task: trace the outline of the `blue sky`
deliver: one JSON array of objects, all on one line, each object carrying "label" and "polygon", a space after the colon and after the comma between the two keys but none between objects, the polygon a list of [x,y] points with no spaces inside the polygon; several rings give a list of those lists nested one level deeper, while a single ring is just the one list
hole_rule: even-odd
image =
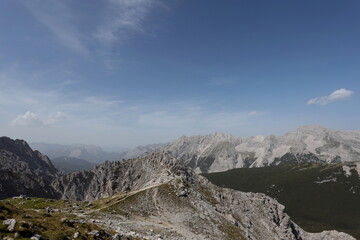
[{"label": "blue sky", "polygon": [[240,136],[282,134],[307,124],[320,124],[333,129],[359,129],[360,111],[360,43],[360,2],[356,0],[251,1],[247,0],[234,1],[198,0],[193,1],[169,0],[108,0],[102,1],[4,0],[0,9],[0,129],[2,135],[24,139],[30,142],[39,141],[64,144],[77,143],[93,144],[114,148],[170,141],[182,135],[207,134],[218,130]]}]

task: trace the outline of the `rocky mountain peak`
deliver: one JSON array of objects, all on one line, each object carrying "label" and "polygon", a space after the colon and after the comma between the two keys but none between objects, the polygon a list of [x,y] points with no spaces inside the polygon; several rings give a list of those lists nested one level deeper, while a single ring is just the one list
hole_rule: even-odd
[{"label": "rocky mountain peak", "polygon": [[20,161],[29,163],[29,167],[33,169],[35,169],[43,167],[48,168],[48,170],[52,173],[57,174],[57,170],[56,170],[47,156],[43,155],[38,151],[37,150],[33,151],[25,140],[22,140],[18,139],[14,140],[8,137],[0,137],[0,151],[4,153],[5,151],[9,154],[14,154],[19,157]]},{"label": "rocky mountain peak", "polygon": [[[318,136],[325,136],[335,131],[333,131],[321,125],[303,125],[305,126],[301,126],[294,131],[293,133],[298,134],[304,134]],[[290,133],[291,135],[291,132]]]},{"label": "rocky mountain peak", "polygon": [[43,155],[37,151],[33,151],[29,146],[25,140],[14,140],[7,137],[0,137],[0,163],[1,167],[0,172],[0,198],[3,198],[21,194],[25,194],[42,197],[54,197],[50,184],[54,179],[60,175],[59,171],[55,168],[47,156]]},{"label": "rocky mountain peak", "polygon": [[35,154],[27,143],[27,142],[21,139],[18,139],[14,140],[8,137],[4,136],[2,137],[0,137],[0,149],[3,150],[10,152],[15,152],[20,156],[31,156],[31,158]]}]

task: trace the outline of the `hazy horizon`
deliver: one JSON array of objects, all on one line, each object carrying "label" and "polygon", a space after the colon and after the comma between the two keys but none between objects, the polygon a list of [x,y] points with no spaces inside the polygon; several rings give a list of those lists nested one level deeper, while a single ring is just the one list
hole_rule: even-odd
[{"label": "hazy horizon", "polygon": [[[163,142],[150,142],[142,144],[137,144],[125,146],[119,145],[113,144],[115,145],[103,145],[90,143],[72,142],[63,142],[65,143],[52,142],[30,141],[26,139],[20,137],[18,138],[9,136],[5,136],[15,139],[22,139],[26,141],[27,141],[30,146],[33,144],[42,144],[55,145],[68,146],[83,145],[90,146],[99,147],[108,152],[114,152],[121,153],[136,147],[157,144],[165,144],[174,141],[183,136],[188,136],[186,137],[197,135],[207,135],[214,134],[222,131],[216,131],[212,132],[202,134],[182,135],[181,135]],[[259,136],[277,135],[275,136],[282,135],[297,130],[297,129],[309,125],[301,125],[289,131],[287,131],[282,133],[274,134],[276,133],[264,134],[251,135],[247,136],[241,135],[237,135],[227,132],[221,132],[223,133],[233,135],[239,137],[243,137],[247,138]],[[340,130],[349,131],[360,130],[360,129],[332,129],[328,128],[330,130],[334,130],[336,131]],[[314,124],[312,125],[317,126],[321,126],[326,128],[328,127],[320,125]]]}]

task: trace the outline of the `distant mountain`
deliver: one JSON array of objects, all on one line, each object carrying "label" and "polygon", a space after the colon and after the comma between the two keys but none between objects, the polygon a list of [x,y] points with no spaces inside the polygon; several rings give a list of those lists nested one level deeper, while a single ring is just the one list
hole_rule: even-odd
[{"label": "distant mountain", "polygon": [[54,166],[58,169],[65,173],[67,173],[85,170],[92,170],[96,164],[94,163],[92,163],[83,159],[68,157],[56,157],[58,158],[54,158],[51,160]]},{"label": "distant mountain", "polygon": [[30,146],[34,149],[38,150],[44,154],[45,154],[51,159],[62,157],[69,157],[74,158],[83,159],[92,163],[101,163],[107,160],[115,160],[119,159],[120,153],[113,153],[105,151],[99,146],[89,145],[76,144],[72,145],[46,144],[48,143],[30,143]]},{"label": "distant mountain", "polygon": [[141,239],[160,239],[153,234],[159,234],[162,239],[265,239],[271,240],[280,239],[298,240],[303,239],[314,240],[327,239],[331,240],[344,239],[354,240],[351,236],[335,231],[326,231],[319,233],[308,233],[295,224],[284,211],[284,207],[275,200],[263,194],[241,192],[229,189],[223,189],[212,184],[176,159],[165,153],[155,153],[145,157],[117,162],[106,162],[93,170],[73,173],[61,177],[53,182],[53,187],[57,190],[61,197],[67,199],[92,201],[92,210],[84,213],[90,215],[92,219],[114,229],[125,229]]},{"label": "distant mountain", "polygon": [[47,156],[43,155],[38,151],[33,151],[24,140],[14,140],[7,137],[0,137],[0,199],[22,194],[40,197],[52,197],[54,196],[52,188],[50,186],[51,182],[61,174],[53,165]]},{"label": "distant mountain", "polygon": [[165,145],[165,144],[160,143],[158,144],[151,144],[143,146],[139,146],[132,149],[126,151],[121,154],[120,155],[119,159],[128,159],[141,157],[146,156],[146,155],[159,149]]},{"label": "distant mountain", "polygon": [[259,168],[242,168],[229,170],[224,172],[220,172],[204,174],[211,182],[219,186],[247,192],[261,192],[274,198],[286,206],[285,212],[289,214],[293,220],[307,231],[314,232],[330,229],[346,232],[360,240],[360,162],[355,163],[325,164],[285,164],[274,166]]},{"label": "distant mountain", "polygon": [[272,135],[268,136],[259,136],[247,138],[239,137],[219,132],[212,134],[201,136],[192,136],[188,137],[184,136],[159,148],[156,148],[152,151],[163,151],[171,153],[174,157],[180,160],[197,172],[216,172],[236,168],[249,168],[276,165],[284,163],[334,163],[354,161],[360,160],[360,131],[335,131],[316,125],[302,126],[295,131],[279,136]]}]

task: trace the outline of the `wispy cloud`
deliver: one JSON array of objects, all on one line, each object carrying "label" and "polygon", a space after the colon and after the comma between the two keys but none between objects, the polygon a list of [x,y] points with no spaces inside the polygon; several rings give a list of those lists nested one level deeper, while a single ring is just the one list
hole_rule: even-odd
[{"label": "wispy cloud", "polygon": [[355,93],[353,91],[341,88],[341,89],[336,90],[329,95],[327,96],[318,97],[313,99],[311,99],[306,103],[310,105],[312,104],[325,105],[326,105],[332,102],[348,98]]},{"label": "wispy cloud", "polygon": [[206,132],[228,130],[232,128],[242,126],[247,124],[249,120],[257,115],[256,111],[247,112],[219,111],[214,112],[204,108],[198,107],[193,107],[193,111],[191,107],[177,108],[175,110],[170,110],[156,111],[137,114],[139,125],[153,127],[161,129],[170,128],[190,132],[198,132],[199,130]]},{"label": "wispy cloud", "polygon": [[215,131],[222,131],[231,132],[235,129],[240,129],[258,118],[259,112],[255,111],[228,110],[222,109],[215,110],[206,102],[187,101],[173,102],[135,102],[129,99],[121,99],[117,96],[96,95],[82,91],[77,91],[79,86],[70,82],[65,82],[59,85],[72,86],[67,88],[62,88],[56,85],[49,86],[42,88],[36,88],[17,81],[9,76],[3,76],[0,80],[0,131],[9,136],[32,139],[38,141],[51,141],[61,143],[70,143],[79,142],[97,144],[100,140],[104,144],[112,144],[116,143],[128,145],[135,145],[155,142],[169,141],[183,135],[204,134]]},{"label": "wispy cloud", "polygon": [[43,24],[52,32],[55,37],[61,44],[70,49],[80,54],[87,55],[90,53],[84,42],[84,36],[80,32],[76,26],[74,14],[72,13],[70,8],[61,1],[51,0],[45,1],[23,1],[28,8],[32,14],[39,22]]},{"label": "wispy cloud", "polygon": [[249,116],[255,116],[259,114],[259,112],[257,111],[251,111],[246,114]]},{"label": "wispy cloud", "polygon": [[232,85],[236,82],[237,78],[231,77],[216,77],[218,78],[213,78],[209,83],[210,86],[228,86]]},{"label": "wispy cloud", "polygon": [[88,103],[92,105],[96,105],[102,107],[107,107],[112,106],[123,103],[123,101],[122,100],[118,100],[110,99],[101,97],[89,96],[91,97],[86,97],[84,98],[84,102]]},{"label": "wispy cloud", "polygon": [[105,49],[116,43],[120,43],[127,39],[134,33],[147,33],[144,26],[152,10],[157,6],[162,6],[158,0],[107,0],[100,4],[101,8],[97,10],[99,14],[98,21],[93,22],[89,21],[89,25],[85,28],[81,25],[84,19],[81,19],[83,15],[77,12],[82,9],[76,9],[63,1],[51,0],[46,1],[23,1],[34,17],[50,31],[58,42],[69,49],[79,54],[87,56],[90,54],[98,54],[107,55],[110,53]]},{"label": "wispy cloud", "polygon": [[117,98],[109,96],[104,97],[82,92],[80,86],[76,85],[76,81],[68,80],[55,84],[41,88],[36,88],[27,85],[16,79],[22,78],[23,75],[5,74],[4,72],[0,77],[0,111],[6,116],[0,119],[0,123],[11,122],[11,126],[45,126],[57,124],[62,124],[66,114],[66,118],[70,118],[76,121],[80,122],[85,118],[98,118],[98,115],[106,116],[112,113],[117,106],[124,102]]},{"label": "wispy cloud", "polygon": [[107,10],[109,14],[103,24],[99,26],[94,34],[95,38],[99,40],[102,44],[106,45],[110,45],[117,41],[122,41],[128,38],[130,34],[137,33],[142,33],[146,32],[144,28],[144,24],[146,20],[150,14],[151,10],[159,3],[157,0],[109,0],[108,3],[108,8]]}]

